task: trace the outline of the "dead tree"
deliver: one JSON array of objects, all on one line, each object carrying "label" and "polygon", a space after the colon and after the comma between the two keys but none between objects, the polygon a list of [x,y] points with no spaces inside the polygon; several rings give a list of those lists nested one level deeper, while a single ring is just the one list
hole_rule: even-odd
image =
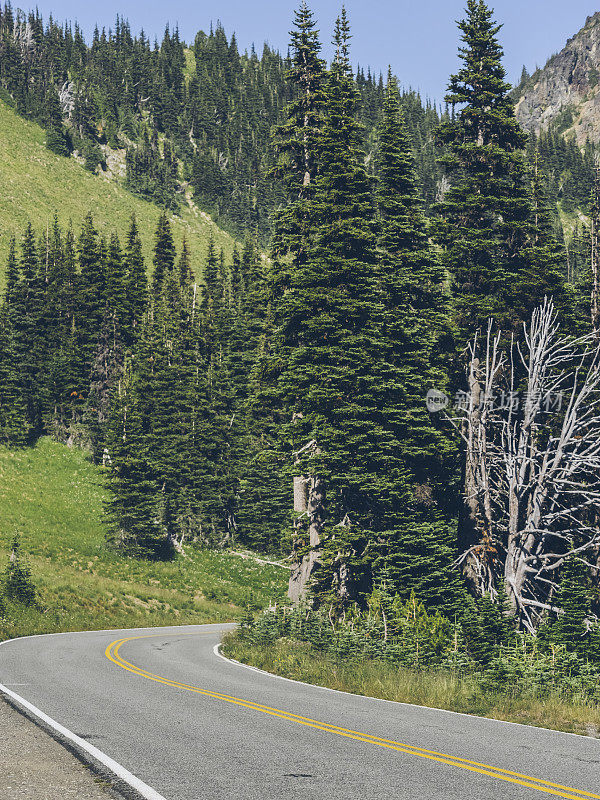
[{"label": "dead tree", "polygon": [[473,590],[480,595],[494,591],[494,551],[492,529],[492,509],[488,468],[488,430],[493,407],[488,401],[492,394],[494,385],[505,360],[499,350],[499,334],[493,335],[490,322],[485,343],[478,334],[467,348],[468,358],[467,380],[468,388],[461,405],[462,417],[459,428],[465,444],[464,479],[464,501],[459,520],[458,545],[464,555],[462,561],[463,575]]},{"label": "dead tree", "polygon": [[[320,547],[323,535],[325,502],[325,483],[317,474],[312,476],[295,476],[294,481],[294,510],[296,517],[294,535],[294,553],[288,589],[288,597],[295,603],[299,602],[305,595],[314,570],[319,561]],[[311,440],[295,454],[295,461],[297,465],[304,454],[319,455],[319,449],[315,441]],[[304,544],[307,540],[308,547]]]},{"label": "dead tree", "polygon": [[479,594],[493,591],[494,581],[503,580],[515,614],[522,627],[534,633],[547,611],[556,610],[555,597],[559,584],[560,569],[567,558],[574,557],[594,568],[594,555],[600,543],[600,532],[595,521],[600,511],[600,346],[594,333],[575,340],[560,334],[552,303],[548,301],[532,314],[531,322],[525,327],[523,347],[512,341],[501,354],[499,335],[488,330],[485,358],[476,366],[477,339],[470,348],[469,374],[478,369],[478,382],[485,393],[463,405],[453,420],[464,438],[471,495],[466,500],[472,510],[479,539],[462,552],[457,562],[466,572]]}]

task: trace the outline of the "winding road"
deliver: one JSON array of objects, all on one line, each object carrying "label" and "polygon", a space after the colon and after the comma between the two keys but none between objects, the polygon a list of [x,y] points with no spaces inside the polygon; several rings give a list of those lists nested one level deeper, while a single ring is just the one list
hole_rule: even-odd
[{"label": "winding road", "polygon": [[4,642],[0,647],[0,683],[112,758],[168,800],[374,800],[472,800],[523,800],[552,797],[600,800],[600,740],[345,694],[280,679],[223,659],[215,652],[222,633],[230,627],[222,624],[121,631],[75,633],[33,637]]}]

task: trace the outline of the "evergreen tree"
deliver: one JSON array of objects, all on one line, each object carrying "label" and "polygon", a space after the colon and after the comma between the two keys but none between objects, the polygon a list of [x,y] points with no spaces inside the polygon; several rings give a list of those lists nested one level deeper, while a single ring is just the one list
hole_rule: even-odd
[{"label": "evergreen tree", "polygon": [[[290,270],[290,288],[278,302],[277,324],[281,326],[283,345],[289,353],[278,384],[289,415],[285,433],[295,455],[294,475],[311,477],[312,488],[308,503],[309,522],[320,538],[317,594],[350,603],[369,587],[367,544],[390,506],[384,475],[396,475],[388,459],[392,448],[375,404],[373,363],[379,359],[375,319],[379,312],[380,300],[377,281],[372,184],[364,166],[361,128],[356,118],[357,94],[351,72],[348,49],[350,34],[345,10],[336,23],[335,38],[336,54],[327,84],[327,111],[318,145],[319,170],[309,213],[315,226],[307,259]],[[297,540],[296,550],[307,546]]]},{"label": "evergreen tree", "polygon": [[30,567],[24,559],[21,553],[21,544],[19,535],[15,535],[12,542],[11,553],[9,559],[9,563],[6,569],[4,577],[4,594],[7,599],[15,601],[27,606],[35,605],[37,593],[35,586],[32,580]]},{"label": "evergreen tree", "polygon": [[564,644],[568,650],[577,651],[584,654],[587,643],[585,622],[589,613],[590,605],[589,582],[586,565],[574,558],[570,558],[565,561],[557,603],[562,607],[564,613],[560,616],[556,626],[556,637],[559,643]]},{"label": "evergreen tree", "polygon": [[563,242],[558,241],[552,222],[551,213],[544,184],[544,177],[539,157],[539,153],[536,149],[533,158],[530,179],[531,231],[522,254],[523,266],[518,283],[513,287],[514,297],[512,304],[516,314],[521,319],[529,319],[534,309],[543,304],[544,296],[552,297],[564,328],[572,330],[575,324],[574,315],[575,298],[572,290],[565,283],[565,271],[566,255]]},{"label": "evergreen tree", "polygon": [[123,368],[125,346],[123,334],[123,327],[128,317],[127,289],[122,250],[117,234],[113,232],[108,246],[105,261],[106,296],[103,317],[90,379],[90,392],[87,423],[95,458],[98,460],[105,447],[106,424],[109,416],[111,394]]},{"label": "evergreen tree", "polygon": [[102,243],[93,221],[92,215],[88,212],[84,221],[78,243],[78,251],[80,272],[79,277],[79,299],[77,319],[77,328],[80,338],[82,358],[82,385],[89,380],[89,376],[96,353],[99,335],[105,313],[106,297],[106,273]]},{"label": "evergreen tree", "polygon": [[46,330],[40,324],[43,306],[43,285],[40,272],[41,267],[33,229],[29,222],[22,238],[19,270],[20,276],[18,282],[13,285],[14,293],[8,303],[8,313],[12,330],[16,364],[20,374],[23,390],[23,398],[26,402],[29,434],[33,438],[39,436],[43,427],[43,407],[44,391],[43,356]]},{"label": "evergreen tree", "polygon": [[152,294],[155,303],[160,294],[165,276],[173,270],[176,254],[172,234],[171,227],[166,214],[163,212],[159,218],[158,224],[155,236],[154,255],[153,259],[154,269],[152,280]]},{"label": "evergreen tree", "polygon": [[124,259],[125,275],[126,309],[126,315],[123,321],[123,332],[125,344],[130,347],[134,344],[140,333],[142,322],[147,309],[148,297],[148,286],[145,263],[142,253],[142,246],[135,217],[133,214],[127,234],[127,240]]},{"label": "evergreen tree", "polygon": [[319,57],[321,47],[313,15],[306,3],[302,2],[295,14],[294,28],[291,33],[292,60],[286,78],[294,91],[294,97],[285,109],[285,121],[274,130],[274,143],[280,160],[272,173],[282,178],[289,203],[276,217],[272,248],[275,256],[279,258],[290,254],[294,260],[306,258],[307,246],[306,239],[309,223],[306,217],[308,202],[312,196],[318,166],[317,143],[322,123],[323,89],[326,74],[324,61]]},{"label": "evergreen tree", "polygon": [[[485,324],[489,317],[495,317],[500,326],[513,325],[519,330],[523,307],[527,306],[527,276],[532,268],[526,252],[532,236],[532,212],[526,176],[524,149],[528,137],[517,122],[502,61],[503,52],[497,37],[500,27],[493,21],[492,12],[482,0],[467,0],[467,17],[459,23],[464,46],[459,50],[463,66],[451,79],[446,100],[454,111],[451,119],[440,127],[440,140],[448,147],[441,161],[453,183],[437,209],[441,219],[439,229],[440,239],[445,248],[445,263],[453,276],[457,317],[463,337]],[[549,276],[545,273],[539,275],[537,294],[552,293],[554,277],[552,269]]]},{"label": "evergreen tree", "polygon": [[157,501],[158,488],[149,459],[143,422],[140,415],[139,400],[133,375],[127,370],[114,399],[107,442],[111,460],[108,485],[109,495],[106,506],[111,523],[109,537],[115,544],[131,555],[152,558],[163,557],[169,546],[159,528]]},{"label": "evergreen tree", "polygon": [[378,320],[380,351],[376,368],[379,375],[374,387],[383,427],[389,431],[396,460],[396,493],[402,481],[405,486],[386,516],[388,530],[376,548],[381,556],[380,571],[384,567],[396,593],[406,599],[412,589],[431,608],[443,606],[450,612],[457,596],[457,581],[450,568],[451,550],[449,519],[444,520],[441,512],[453,511],[445,500],[451,475],[449,461],[452,449],[447,437],[434,427],[424,401],[428,390],[445,386],[446,377],[440,366],[441,353],[452,343],[449,335],[448,302],[443,273],[435,253],[429,244],[426,225],[416,184],[413,156],[400,106],[396,82],[389,73],[379,140],[378,166],[379,182],[377,191],[379,268],[382,294],[381,316]]},{"label": "evergreen tree", "polygon": [[27,413],[27,405],[19,369],[14,339],[14,333],[8,308],[5,306],[0,309],[0,442],[9,446],[24,446],[28,441],[30,431]]}]

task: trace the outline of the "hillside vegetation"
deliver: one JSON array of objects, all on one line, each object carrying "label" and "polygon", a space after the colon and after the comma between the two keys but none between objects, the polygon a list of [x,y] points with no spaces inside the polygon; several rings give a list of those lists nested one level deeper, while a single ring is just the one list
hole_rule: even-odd
[{"label": "hillside vegetation", "polygon": [[[151,264],[152,250],[159,210],[157,206],[136,196],[102,174],[95,175],[85,169],[75,160],[53,154],[45,146],[46,133],[41,127],[20,117],[5,102],[0,101],[0,239],[0,288],[4,282],[4,273],[10,238],[15,235],[18,239],[29,220],[37,230],[51,225],[55,212],[63,226],[72,220],[77,234],[84,215],[89,211],[93,213],[96,224],[109,233],[114,229],[124,239],[132,211],[136,215],[141,235],[146,263]],[[232,238],[217,227],[208,216],[191,207],[182,205],[180,214],[169,214],[178,250],[185,235],[192,254],[192,265],[197,272],[206,255],[207,241],[212,230],[218,248],[223,247],[227,258],[232,254],[234,243]]]},{"label": "hillside vegetation", "polygon": [[6,618],[0,617],[0,639],[25,634],[70,630],[93,629],[233,620],[239,618],[246,604],[261,606],[281,596],[285,591],[287,572],[284,568],[257,562],[233,552],[213,552],[186,547],[186,555],[161,563],[124,558],[106,547],[102,503],[104,493],[102,469],[93,465],[79,449],[64,446],[43,437],[34,448],[16,451],[0,448],[0,571],[8,564],[11,540],[16,532],[21,535],[22,551],[30,565],[33,579],[39,593],[37,609],[10,604]]}]

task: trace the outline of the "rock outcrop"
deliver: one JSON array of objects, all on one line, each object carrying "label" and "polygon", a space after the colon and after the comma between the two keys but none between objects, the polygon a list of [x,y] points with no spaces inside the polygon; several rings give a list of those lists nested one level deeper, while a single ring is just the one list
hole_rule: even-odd
[{"label": "rock outcrop", "polygon": [[600,142],[600,11],[587,19],[585,26],[569,40],[561,52],[551,57],[544,68],[539,70],[521,86],[516,91],[517,104],[516,111],[518,119],[526,129],[538,132],[552,123],[557,123],[562,131],[574,134],[581,146],[588,138],[595,142]]}]

